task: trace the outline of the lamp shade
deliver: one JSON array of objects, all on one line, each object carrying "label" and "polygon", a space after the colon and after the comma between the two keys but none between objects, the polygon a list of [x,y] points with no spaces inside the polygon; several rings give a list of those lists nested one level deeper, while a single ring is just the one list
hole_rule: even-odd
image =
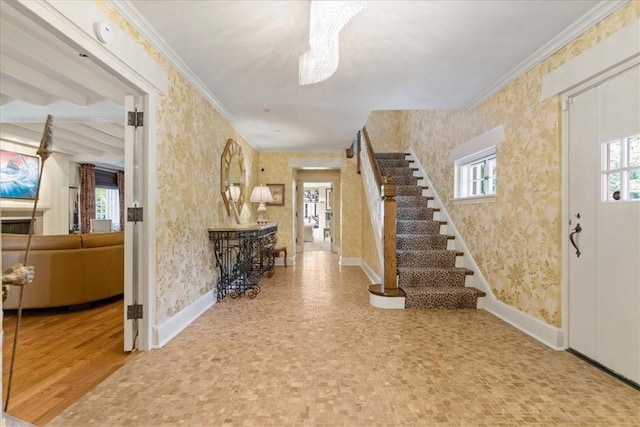
[{"label": "lamp shade", "polygon": [[273,202],[273,198],[271,193],[268,187],[264,186],[256,186],[253,190],[249,201],[253,202],[264,203]]}]

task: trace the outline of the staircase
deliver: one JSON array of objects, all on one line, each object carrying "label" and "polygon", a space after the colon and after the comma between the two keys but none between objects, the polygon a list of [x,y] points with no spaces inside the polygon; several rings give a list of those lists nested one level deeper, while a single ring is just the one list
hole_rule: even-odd
[{"label": "staircase", "polygon": [[377,153],[375,156],[382,176],[392,176],[397,189],[397,216],[396,221],[398,286],[406,293],[405,308],[440,309],[469,309],[477,307],[477,297],[484,297],[485,293],[475,288],[465,286],[467,276],[474,275],[472,270],[456,266],[456,260],[464,254],[448,248],[448,242],[455,237],[440,233],[446,222],[434,220],[434,213],[440,210],[429,207],[429,202],[434,198],[421,195],[426,187],[418,185],[418,177],[413,176],[415,169],[411,167],[411,162],[405,159],[405,153]]}]

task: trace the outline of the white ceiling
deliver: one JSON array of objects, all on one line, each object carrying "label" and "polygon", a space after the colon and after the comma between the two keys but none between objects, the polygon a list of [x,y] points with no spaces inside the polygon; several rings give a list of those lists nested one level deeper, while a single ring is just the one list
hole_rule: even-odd
[{"label": "white ceiling", "polygon": [[[182,71],[255,147],[262,151],[318,151],[341,150],[349,146],[371,111],[391,109],[455,109],[475,106],[551,50],[592,24],[593,16],[603,16],[626,2],[586,0],[422,1],[369,1],[366,9],[351,20],[340,34],[340,62],[337,72],[324,83],[306,86],[298,85],[298,57],[307,50],[309,1],[166,1],[134,0],[111,2]],[[55,149],[71,155],[73,160],[122,165],[123,152],[123,98],[131,89],[38,24],[27,20],[7,0],[0,1],[0,137],[16,141],[39,141],[47,114],[53,114]]]},{"label": "white ceiling", "polygon": [[69,155],[72,161],[96,163],[108,167],[122,168],[124,157],[124,95],[133,91],[86,57],[80,57],[79,52],[39,25],[23,15],[9,2],[0,1],[0,137],[5,140],[35,146],[39,145],[47,115],[51,114],[54,118],[54,151]]},{"label": "white ceiling", "polygon": [[371,111],[394,109],[457,109],[471,106],[486,90],[600,2],[594,0],[414,1],[369,1],[365,10],[354,17],[340,34],[340,61],[337,72],[325,82],[302,87],[298,83],[298,57],[307,50],[309,1],[173,1],[161,3],[147,0],[129,0],[141,16],[184,62],[221,105],[225,113],[252,144],[263,151],[312,150],[337,150],[349,146]]}]

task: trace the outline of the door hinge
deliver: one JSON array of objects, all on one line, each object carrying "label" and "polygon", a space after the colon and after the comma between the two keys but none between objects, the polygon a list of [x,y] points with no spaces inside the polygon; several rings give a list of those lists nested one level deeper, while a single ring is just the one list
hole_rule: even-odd
[{"label": "door hinge", "polygon": [[137,130],[137,127],[141,127],[143,126],[143,122],[144,116],[143,112],[138,112],[136,107],[135,111],[129,111],[128,114],[128,125],[130,126],[134,126]]},{"label": "door hinge", "polygon": [[129,320],[133,320],[142,319],[143,317],[143,305],[139,304],[135,304],[131,305],[127,305],[127,319]]},{"label": "door hinge", "polygon": [[128,207],[127,210],[127,221],[129,222],[133,222],[135,223],[144,221],[143,220],[143,207]]}]

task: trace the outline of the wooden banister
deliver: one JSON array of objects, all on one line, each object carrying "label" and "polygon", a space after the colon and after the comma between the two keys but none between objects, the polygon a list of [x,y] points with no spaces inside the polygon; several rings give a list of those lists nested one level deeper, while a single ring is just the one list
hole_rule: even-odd
[{"label": "wooden banister", "polygon": [[397,203],[395,199],[396,193],[396,187],[391,176],[382,177],[370,140],[366,127],[364,127],[362,131],[365,147],[372,171],[383,203],[382,214],[383,218],[382,225],[384,269],[383,282],[381,285],[371,285],[370,290],[378,295],[395,296],[399,296],[397,278],[396,242],[397,244],[396,229]]},{"label": "wooden banister", "polygon": [[377,163],[374,159],[375,159],[375,155],[370,141],[366,127],[363,127],[362,133],[364,137],[367,152],[371,163],[371,167],[374,172],[374,176],[378,189],[381,189],[382,185],[382,176],[379,167]]}]

